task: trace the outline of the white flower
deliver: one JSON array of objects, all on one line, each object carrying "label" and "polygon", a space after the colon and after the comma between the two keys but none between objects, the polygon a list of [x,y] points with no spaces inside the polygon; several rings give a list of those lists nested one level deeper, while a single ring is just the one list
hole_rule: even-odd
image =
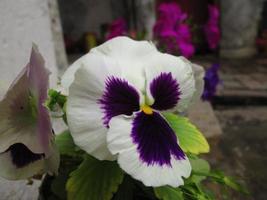
[{"label": "white flower", "polygon": [[168,111],[175,111],[182,112],[191,104],[194,98],[199,98],[200,92],[195,89],[202,89],[196,86],[194,75],[203,76],[203,74],[193,72],[191,63],[185,59],[158,52],[154,45],[145,41],[135,41],[125,37],[117,37],[93,49],[87,54],[75,62],[63,76],[62,85],[69,89],[69,95],[67,103],[67,117],[70,130],[76,144],[88,153],[101,160],[112,160],[117,159],[121,168],[136,179],[140,180],[147,186],[155,186],[170,185],[176,187],[183,184],[183,177],[190,177],[191,167],[188,158],[179,146],[179,140],[161,113]]},{"label": "white flower", "polygon": [[36,47],[33,47],[29,64],[25,67],[12,84],[0,104],[0,176],[11,180],[28,178],[38,173],[48,172],[52,174],[57,172],[59,164],[59,155],[53,143],[53,134],[48,111],[43,104],[44,104],[47,97],[48,81],[49,72],[44,66],[44,62]]}]

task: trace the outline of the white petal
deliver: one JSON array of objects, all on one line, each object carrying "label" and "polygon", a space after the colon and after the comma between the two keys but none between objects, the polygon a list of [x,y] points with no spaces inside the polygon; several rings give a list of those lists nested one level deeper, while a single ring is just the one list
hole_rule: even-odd
[{"label": "white petal", "polygon": [[171,162],[171,167],[165,165],[161,166],[156,164],[149,166],[140,160],[137,150],[137,145],[133,143],[130,135],[132,127],[132,119],[128,119],[123,116],[118,116],[111,119],[110,126],[107,138],[109,150],[114,154],[118,154],[118,162],[120,166],[125,172],[129,174],[134,178],[143,182],[147,186],[151,186],[156,187],[166,185],[177,187],[184,184],[182,177],[186,178],[190,176],[191,170],[191,166],[187,157],[185,160],[177,160],[172,157]]},{"label": "white petal", "polygon": [[193,70],[195,82],[195,87],[196,89],[192,99],[192,104],[193,104],[198,101],[199,101],[203,93],[204,87],[204,78],[205,72],[202,66],[192,63],[190,61],[183,57],[179,57],[185,62],[186,62],[191,65]]},{"label": "white petal", "polygon": [[5,97],[0,103],[0,153],[5,151],[12,145],[16,143],[22,143],[26,145],[30,150],[36,153],[43,153],[44,151],[43,147],[39,144],[39,140],[37,132],[37,125],[33,124],[29,118],[29,107],[28,102],[29,104],[28,88],[29,84],[27,76],[27,72],[26,74],[25,71],[19,75],[19,76],[8,91]]},{"label": "white petal", "polygon": [[153,43],[146,41],[136,41],[124,36],[119,36],[121,37],[116,37],[93,49],[92,48],[92,52],[98,52],[104,55],[110,56],[111,57],[115,57],[121,59],[121,58],[131,60],[139,59],[145,57],[151,53],[156,52],[157,52],[157,50]]},{"label": "white petal", "polygon": [[62,88],[60,88],[62,93],[62,94],[67,95],[69,94],[69,88],[73,81],[74,81],[74,77],[76,72],[82,65],[82,63],[83,59],[87,59],[85,58],[89,55],[87,54],[86,54],[76,61],[69,67],[68,68],[65,72],[61,78],[61,84]]},{"label": "white petal", "polygon": [[17,180],[29,178],[37,174],[49,173],[51,175],[56,175],[58,174],[59,162],[59,153],[55,145],[53,143],[50,150],[51,152],[51,156],[47,158],[43,158],[30,163],[27,165],[23,167],[18,167],[14,164],[13,164],[11,155],[10,151],[7,151],[3,153],[0,153],[0,176],[7,179],[12,180]]},{"label": "white petal", "polygon": [[150,92],[150,82],[157,77],[162,73],[171,73],[176,80],[179,85],[180,91],[181,92],[180,99],[175,109],[179,111],[184,111],[189,105],[192,100],[193,96],[195,92],[195,82],[193,73],[191,65],[184,61],[180,58],[169,54],[164,54],[158,52],[150,56],[145,60],[146,64],[145,70],[147,82],[147,95],[149,103],[152,104],[154,100]]},{"label": "white petal", "polygon": [[42,172],[44,165],[44,159],[39,160],[32,163],[22,168],[18,168],[12,163],[12,159],[10,153],[11,152],[0,153],[0,176],[7,179],[12,180],[16,180],[25,179],[31,177],[36,174]]},{"label": "white petal", "polygon": [[123,77],[140,89],[144,88],[143,63],[143,58],[148,56],[150,54],[157,51],[154,45],[146,41],[135,41],[129,38],[125,37],[117,37],[112,39],[97,47],[93,48],[90,52],[79,59],[70,66],[67,70],[62,77],[61,84],[65,89],[63,93],[68,94],[68,89],[74,80],[74,76],[76,72],[81,66],[85,66],[92,65],[91,59],[91,55],[95,54],[106,60],[105,61],[111,70],[117,70],[112,67],[120,68],[120,76]]},{"label": "white petal", "polygon": [[92,54],[85,59],[87,64],[78,69],[75,75],[75,79],[69,90],[69,95],[67,103],[67,116],[69,128],[74,140],[77,145],[88,153],[92,155],[101,160],[105,159],[109,160],[113,158],[108,150],[106,146],[106,136],[107,130],[103,123],[103,114],[98,103],[97,102],[102,96],[105,86],[106,77],[114,75],[119,76],[120,73],[115,69],[113,73],[108,70],[108,66],[104,59],[98,56]]}]

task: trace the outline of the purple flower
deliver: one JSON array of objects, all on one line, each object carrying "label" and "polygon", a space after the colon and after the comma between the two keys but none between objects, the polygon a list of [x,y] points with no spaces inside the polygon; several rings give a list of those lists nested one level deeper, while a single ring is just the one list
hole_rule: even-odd
[{"label": "purple flower", "polygon": [[127,26],[125,20],[122,18],[120,18],[114,21],[110,24],[109,29],[107,35],[107,40],[114,38],[114,37],[126,35],[127,31]]},{"label": "purple flower", "polygon": [[219,64],[214,64],[206,71],[204,79],[205,83],[204,84],[204,91],[202,97],[203,100],[208,100],[208,101],[212,100],[212,99],[216,93],[216,91],[217,87],[220,82],[218,71],[220,66]]},{"label": "purple flower", "polygon": [[209,48],[213,50],[217,48],[219,44],[220,38],[219,20],[219,10],[217,6],[213,5],[209,5],[209,19],[206,25],[204,26],[204,30],[209,47]]}]

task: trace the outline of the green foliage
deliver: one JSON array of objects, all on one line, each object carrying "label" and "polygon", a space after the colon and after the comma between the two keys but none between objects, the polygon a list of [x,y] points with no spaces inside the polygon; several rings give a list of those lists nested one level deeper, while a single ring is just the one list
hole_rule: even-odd
[{"label": "green foliage", "polygon": [[116,192],[119,186],[123,180],[123,173],[122,171],[116,162],[106,161],[100,161],[87,155],[81,165],[76,170],[72,172],[69,179],[67,183],[67,195],[69,200],[110,200],[115,192]]},{"label": "green foliage", "polygon": [[[210,171],[210,166],[208,162],[206,160],[198,158],[191,158],[189,159],[192,167],[192,171],[196,171],[204,173],[209,173]],[[206,176],[200,175],[195,175],[194,172],[188,180],[189,181],[196,183],[200,183],[202,181],[206,179]]]},{"label": "green foliage", "polygon": [[201,133],[194,125],[190,123],[188,118],[183,117],[170,113],[165,113],[164,116],[170,125],[171,127],[175,132],[177,136],[179,143],[179,144],[184,152],[192,153],[194,154],[205,153],[209,152],[209,145],[207,141],[203,135]]},{"label": "green foliage", "polygon": [[161,200],[184,200],[183,193],[180,188],[174,188],[170,186],[164,186],[160,187],[154,188],[154,191],[157,198]]},{"label": "green foliage", "polygon": [[66,105],[67,97],[59,92],[55,90],[51,89],[50,89],[48,93],[49,98],[48,99],[45,104],[48,109],[53,112],[59,112],[60,110],[62,116],[61,116],[66,124],[67,124],[66,109]]},{"label": "green foliage", "polygon": [[50,89],[48,93],[49,98],[46,103],[47,107],[52,111],[54,110],[56,105],[58,105],[62,108],[63,108],[65,103],[66,103],[67,97],[63,95],[59,92],[55,90],[51,89]]},{"label": "green foliage", "polygon": [[73,156],[74,157],[79,157],[83,156],[84,152],[75,145],[72,137],[69,131],[67,130],[62,133],[58,135],[56,135],[56,137],[55,141],[61,155]]},{"label": "green foliage", "polygon": [[205,191],[203,189],[199,184],[192,182],[190,183],[188,183],[183,186],[180,187],[183,193],[184,199],[187,200],[210,200],[215,199]]},{"label": "green foliage", "polygon": [[218,183],[218,184],[232,188],[232,189],[245,194],[249,194],[249,191],[244,186],[237,182],[235,178],[229,176],[225,176],[225,174],[221,171],[213,171],[206,173],[205,172],[193,171],[193,174],[199,176],[205,176],[209,178],[214,182]]}]

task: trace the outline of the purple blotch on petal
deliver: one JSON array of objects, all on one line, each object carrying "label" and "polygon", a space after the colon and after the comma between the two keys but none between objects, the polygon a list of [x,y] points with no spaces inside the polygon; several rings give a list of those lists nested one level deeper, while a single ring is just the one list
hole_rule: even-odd
[{"label": "purple blotch on petal", "polygon": [[111,118],[115,116],[123,114],[126,115],[132,115],[133,112],[139,110],[139,95],[138,93],[133,86],[132,86],[126,81],[120,78],[115,77],[111,76],[113,77],[108,77],[105,84],[106,84],[105,90],[102,97],[98,102],[101,106],[101,108],[104,112],[103,124],[104,123],[108,128],[108,124]]},{"label": "purple blotch on petal", "polygon": [[150,90],[151,94],[155,101],[151,108],[153,108],[157,110],[165,110],[170,109],[175,107],[178,102],[180,98],[181,93],[179,87],[179,85],[175,79],[173,78],[171,73],[161,73],[159,76],[153,79],[150,85]]},{"label": "purple blotch on petal", "polygon": [[24,144],[20,143],[16,143],[16,144],[11,145],[6,152],[10,152],[10,153],[12,160],[13,164],[18,168],[21,168],[26,166],[34,162],[43,158],[44,158],[45,155],[43,154],[38,154],[34,153],[27,148]]},{"label": "purple blotch on petal", "polygon": [[159,113],[154,111],[152,115],[148,115],[143,112],[139,112],[136,116],[133,122],[133,126],[131,134],[134,143],[137,144],[137,148],[139,155],[140,159],[149,166],[150,165],[159,165],[161,166],[166,165],[171,166],[171,155],[176,159],[181,160],[185,159],[185,155],[184,153],[178,144],[176,136],[172,129],[166,121]]}]

